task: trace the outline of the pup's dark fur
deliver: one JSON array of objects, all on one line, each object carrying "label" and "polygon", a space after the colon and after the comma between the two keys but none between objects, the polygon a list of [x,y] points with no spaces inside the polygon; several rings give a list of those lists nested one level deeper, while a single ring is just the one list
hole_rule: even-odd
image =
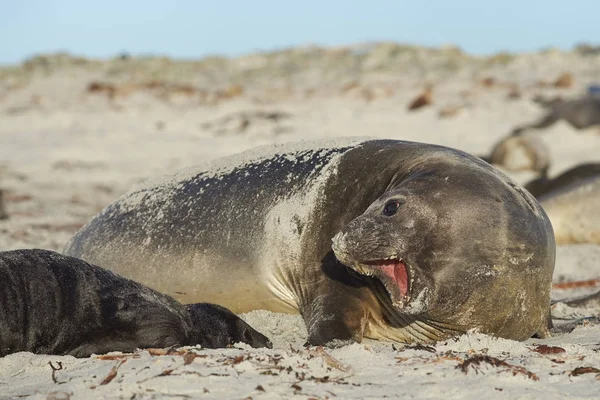
[{"label": "pup's dark fur", "polygon": [[113,351],[131,352],[138,348],[167,347],[178,345],[201,345],[209,348],[224,347],[239,341],[247,343],[254,347],[271,347],[270,341],[224,307],[206,303],[184,306],[170,297],[153,290],[143,285],[78,259],[50,251],[33,249],[0,252],[0,356],[20,351],[27,351],[40,354],[65,354],[81,357]]}]

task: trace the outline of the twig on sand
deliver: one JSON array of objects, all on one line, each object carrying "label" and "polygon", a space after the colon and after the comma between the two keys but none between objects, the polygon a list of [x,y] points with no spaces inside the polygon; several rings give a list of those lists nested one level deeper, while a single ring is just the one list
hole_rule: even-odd
[{"label": "twig on sand", "polygon": [[109,373],[100,384],[101,385],[105,385],[109,383],[116,377],[118,369],[121,365],[127,361],[127,359],[123,359],[115,366],[111,369]]},{"label": "twig on sand", "polygon": [[96,356],[96,359],[105,361],[114,360],[122,360],[128,358],[140,358],[140,355],[137,353],[133,353],[131,354],[108,354]]},{"label": "twig on sand", "polygon": [[536,352],[540,354],[553,354],[566,353],[565,349],[560,347],[554,346],[542,345],[540,345],[532,349],[530,349],[531,351]]},{"label": "twig on sand", "polygon": [[184,354],[183,353],[184,365],[188,365],[192,363],[198,355],[196,353],[190,352],[188,352]]},{"label": "twig on sand", "polygon": [[[62,362],[58,361],[57,362],[58,367],[55,367],[50,360],[48,363],[50,366],[52,370],[52,379],[55,384],[59,384],[55,374],[56,372],[62,370],[63,368]],[[66,382],[62,382],[60,383],[64,383]]]},{"label": "twig on sand", "polygon": [[577,281],[554,283],[552,286],[553,289],[568,289],[586,287],[592,287],[600,285],[600,278],[595,278],[597,279],[593,279]]},{"label": "twig on sand", "polygon": [[577,367],[569,373],[569,376],[576,376],[591,373],[598,373],[597,377],[600,376],[600,369],[599,369],[592,367]]},{"label": "twig on sand", "polygon": [[504,368],[504,371],[508,371],[512,372],[513,376],[520,375],[524,375],[533,380],[538,381],[539,379],[537,375],[529,371],[523,367],[512,365],[502,360],[486,355],[475,355],[466,360],[458,365],[457,368],[461,369],[466,375],[471,365],[477,374],[479,371],[477,367],[478,366],[483,363],[489,364],[494,367]]},{"label": "twig on sand", "polygon": [[310,356],[316,357],[320,357],[324,360],[327,365],[331,367],[339,370],[346,373],[350,373],[353,369],[348,365],[344,364],[329,354],[322,348],[324,347],[319,346],[315,350],[309,349],[308,352]]},{"label": "twig on sand", "polygon": [[[196,358],[204,358],[208,357],[188,350],[176,350],[172,348],[149,348],[144,350],[152,356],[183,356],[186,365],[192,362]],[[108,354],[96,356],[96,359],[101,360],[120,360],[130,358],[140,358],[140,352],[124,354]]]}]

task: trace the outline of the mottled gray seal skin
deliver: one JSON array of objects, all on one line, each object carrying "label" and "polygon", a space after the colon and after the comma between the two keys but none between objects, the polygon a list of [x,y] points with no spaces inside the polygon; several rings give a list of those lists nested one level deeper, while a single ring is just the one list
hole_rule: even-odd
[{"label": "mottled gray seal skin", "polygon": [[0,252],[0,356],[21,351],[27,351],[40,354],[72,355],[82,357],[114,351],[131,352],[138,348],[165,347],[200,344],[209,348],[223,347],[241,341],[256,347],[270,347],[270,341],[225,308],[211,304],[197,304],[184,306],[168,296],[81,260],[45,250],[32,249]]},{"label": "mottled gray seal skin", "polygon": [[533,335],[548,336],[551,275],[554,267],[555,247],[552,228],[542,208],[531,195],[500,172],[474,156],[444,147],[412,142],[355,138],[273,146],[244,153],[203,166],[192,168],[134,190],[106,208],[74,236],[65,249],[66,253],[94,262],[141,281],[186,302],[207,301],[222,304],[236,312],[262,308],[282,312],[300,312],[308,328],[308,344],[327,344],[336,339],[360,341],[364,337],[405,342],[430,342],[475,329],[501,337],[523,340]]}]

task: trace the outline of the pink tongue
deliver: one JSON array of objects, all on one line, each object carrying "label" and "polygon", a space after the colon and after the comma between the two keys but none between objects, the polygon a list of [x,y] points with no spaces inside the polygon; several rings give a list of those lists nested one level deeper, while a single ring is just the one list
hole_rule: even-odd
[{"label": "pink tongue", "polygon": [[406,266],[403,261],[396,262],[398,263],[382,264],[378,265],[378,268],[382,270],[385,274],[395,281],[401,293],[404,297],[408,296],[408,275]]}]

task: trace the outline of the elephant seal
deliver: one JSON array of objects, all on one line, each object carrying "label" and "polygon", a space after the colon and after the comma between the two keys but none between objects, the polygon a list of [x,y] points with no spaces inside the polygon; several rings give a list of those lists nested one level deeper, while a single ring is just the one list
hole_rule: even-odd
[{"label": "elephant seal", "polygon": [[600,244],[600,172],[594,173],[598,165],[593,164],[587,164],[579,168],[575,168],[556,178],[555,188],[545,191],[538,199],[552,222],[554,228],[556,243],[560,244],[581,243],[595,243]]},{"label": "elephant seal", "polygon": [[592,163],[583,163],[569,169],[554,178],[549,178],[546,173],[541,176],[526,183],[524,186],[534,197],[539,198],[549,193],[558,191],[568,186],[575,187],[577,182],[580,182],[592,177],[600,176],[600,163],[590,162]]},{"label": "elephant seal", "polygon": [[564,120],[577,130],[581,130],[596,125],[600,125],[600,96],[589,94],[579,98],[568,100],[557,99],[550,101],[545,101],[538,98],[536,102],[547,108],[548,112],[538,121],[515,128],[512,132],[512,135],[521,135],[528,130],[533,129],[543,129],[548,127],[560,120]]},{"label": "elephant seal", "polygon": [[19,351],[27,351],[39,354],[70,355],[82,357],[114,351],[131,352],[138,348],[182,346],[199,344],[208,348],[223,347],[241,341],[256,347],[270,347],[269,340],[225,308],[211,304],[196,304],[184,306],[168,296],[81,260],[45,250],[29,249],[0,252],[0,357]]},{"label": "elephant seal", "polygon": [[133,190],[106,208],[71,239],[64,252],[99,264],[188,302],[209,301],[227,306],[235,312],[263,309],[279,312],[300,312],[306,324],[309,344],[315,345],[361,341],[363,337],[404,342],[432,342],[474,329],[501,337],[523,340],[533,335],[548,336],[551,277],[554,269],[555,247],[551,224],[535,198],[503,174],[475,156],[445,147],[404,141],[352,138],[271,146],[236,155],[171,175]]},{"label": "elephant seal", "polygon": [[489,156],[480,156],[481,159],[491,164],[499,166],[509,171],[522,171],[531,170],[545,177],[550,166],[550,151],[540,138],[537,136],[529,134],[520,136],[508,136],[503,138],[494,145]]}]

